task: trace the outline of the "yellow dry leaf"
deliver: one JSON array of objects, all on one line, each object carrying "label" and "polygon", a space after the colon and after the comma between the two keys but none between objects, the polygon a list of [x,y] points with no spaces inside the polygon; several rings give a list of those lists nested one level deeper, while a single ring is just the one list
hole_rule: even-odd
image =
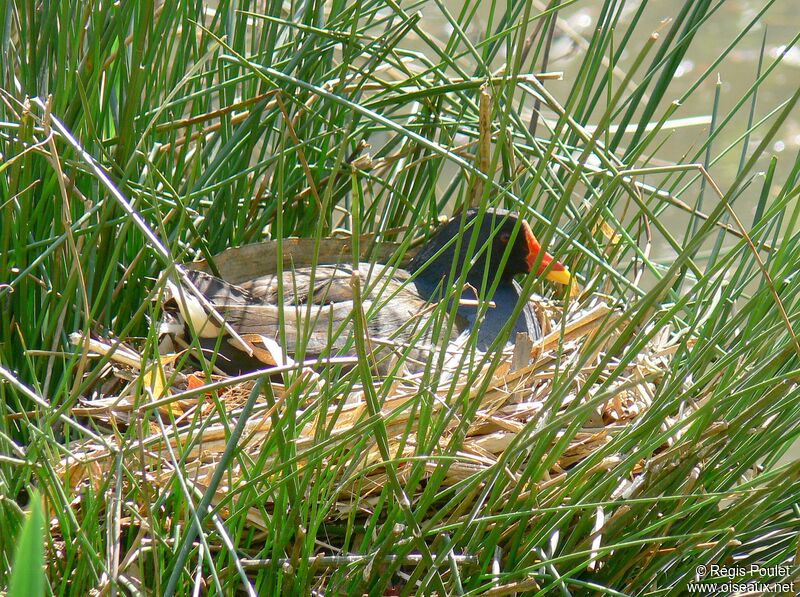
[{"label": "yellow dry leaf", "polygon": [[610,245],[616,245],[620,243],[622,239],[620,235],[604,220],[600,219],[599,223],[595,225],[594,231],[596,232],[600,230],[604,236],[609,242]]},{"label": "yellow dry leaf", "polygon": [[[153,398],[157,400],[170,395],[170,389],[167,383],[164,371],[164,366],[173,364],[180,355],[180,353],[171,353],[173,354],[160,355],[158,359],[147,366],[142,372],[142,381],[145,387],[150,389]],[[182,408],[177,404],[170,405],[173,414],[182,414]]]}]

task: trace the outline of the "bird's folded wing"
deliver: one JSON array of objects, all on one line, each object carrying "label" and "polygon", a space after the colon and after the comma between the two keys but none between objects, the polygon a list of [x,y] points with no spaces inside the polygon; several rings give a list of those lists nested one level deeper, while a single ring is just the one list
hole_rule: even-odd
[{"label": "bird's folded wing", "polygon": [[[278,305],[261,304],[239,305],[219,305],[218,309],[227,322],[240,334],[259,334],[285,344],[285,349],[291,353],[301,344],[300,339],[304,338],[307,354],[319,354],[330,351],[338,351],[352,341],[354,306],[352,299],[324,305]],[[421,300],[402,292],[396,299],[378,305],[379,313],[367,319],[367,328],[370,338],[406,342],[410,341],[418,334],[426,335],[415,321],[426,305]],[[367,299],[360,306],[365,314],[371,313],[375,304],[373,300]],[[281,329],[281,312],[284,325]]]},{"label": "bird's folded wing", "polygon": [[[313,276],[313,291],[309,292],[312,276],[309,269],[283,272],[281,295],[277,275],[264,276],[236,286],[202,272],[189,271],[191,280],[227,322],[240,334],[257,334],[285,343],[285,350],[292,354],[303,343],[307,356],[340,351],[352,343],[354,307],[351,266],[317,266]],[[409,273],[386,265],[361,263],[358,270],[362,289],[361,310],[367,318],[367,331],[370,339],[388,341],[395,344],[408,343],[428,343],[430,336],[431,304],[420,297],[413,284],[407,284]],[[459,332],[464,325],[457,325]]]},{"label": "bird's folded wing", "polygon": [[[242,284],[241,288],[262,303],[277,304],[280,295],[284,304],[300,305],[309,303],[320,305],[349,301],[353,299],[351,281],[353,267],[345,265],[321,265],[312,270],[308,268],[296,270],[285,270],[280,278],[275,274],[259,277]],[[407,272],[384,265],[360,263],[358,272],[365,298],[376,299],[380,296],[387,296],[398,290],[409,277]],[[279,279],[282,283],[282,293],[279,287]]]},{"label": "bird's folded wing", "polygon": [[[229,283],[212,275],[196,270],[187,270],[187,277],[212,305],[216,307],[220,305],[245,305],[255,302],[254,297],[247,291],[241,287]],[[178,296],[171,297],[177,300]]]}]

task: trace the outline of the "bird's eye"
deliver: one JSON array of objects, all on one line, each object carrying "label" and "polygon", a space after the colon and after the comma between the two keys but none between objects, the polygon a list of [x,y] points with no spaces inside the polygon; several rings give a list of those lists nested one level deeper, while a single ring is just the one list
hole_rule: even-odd
[{"label": "bird's eye", "polygon": [[500,242],[505,245],[509,242],[511,236],[509,232],[505,231],[504,231],[500,233],[499,238]]}]

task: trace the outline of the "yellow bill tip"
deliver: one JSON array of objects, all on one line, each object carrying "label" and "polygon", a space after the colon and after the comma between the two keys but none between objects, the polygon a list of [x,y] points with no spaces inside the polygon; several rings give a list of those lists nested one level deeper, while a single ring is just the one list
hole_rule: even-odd
[{"label": "yellow bill tip", "polygon": [[547,271],[545,278],[549,281],[564,285],[569,285],[571,281],[572,277],[570,273],[565,269],[551,269],[548,273]]}]

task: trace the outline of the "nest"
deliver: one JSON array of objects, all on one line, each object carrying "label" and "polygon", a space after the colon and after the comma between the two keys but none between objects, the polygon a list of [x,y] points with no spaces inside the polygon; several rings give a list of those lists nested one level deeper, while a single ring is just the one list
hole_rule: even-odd
[{"label": "nest", "polygon": [[[264,454],[264,448],[274,437],[276,421],[286,414],[287,397],[303,393],[296,414],[296,436],[289,438],[299,468],[311,453],[335,475],[338,497],[326,516],[331,521],[350,515],[355,506],[364,518],[390,478],[378,440],[364,425],[374,429],[377,418],[382,420],[397,480],[402,484],[419,454],[415,439],[423,404],[433,418],[453,409],[454,396],[468,407],[448,419],[438,440],[439,454],[431,453],[423,474],[429,478],[442,464],[441,455],[449,456],[442,486],[451,485],[496,466],[509,447],[532,436],[544,417],[576,407],[578,388],[591,379],[598,388],[613,369],[617,377],[611,391],[605,387],[602,396],[584,387],[582,403],[590,396],[592,412],[580,430],[572,435],[540,486],[558,483],[568,470],[599,450],[621,426],[630,424],[649,407],[658,382],[674,349],[663,335],[652,341],[619,375],[618,364],[606,357],[605,350],[616,338],[610,331],[622,315],[603,301],[564,315],[557,307],[543,300],[535,303],[543,325],[544,338],[532,343],[525,335],[500,355],[464,369],[454,368],[434,386],[422,373],[390,380],[375,379],[371,388],[357,382],[334,402],[320,398],[329,394],[332,381],[310,363],[286,363],[280,370],[293,373],[281,379],[275,375],[257,382],[265,385],[246,417],[236,451],[212,500],[224,517],[233,503],[232,497],[251,479],[272,468],[278,454]],[[256,380],[254,374],[231,378],[171,369],[172,356],[148,361],[132,347],[102,339],[75,337],[72,341],[94,355],[110,354],[110,363],[95,395],[72,408],[73,416],[91,419],[108,432],[99,440],[74,442],[59,467],[60,476],[74,488],[84,483],[98,486],[120,462],[161,492],[173,487],[178,461],[183,478],[199,495],[209,487]],[[255,528],[268,529],[261,509],[251,508],[246,517]],[[121,443],[124,429],[138,425],[137,440]],[[335,457],[325,454],[319,443],[341,448]],[[268,513],[272,508],[270,492],[265,492],[261,505]],[[350,445],[366,441],[364,447],[343,458]],[[377,412],[370,402],[367,391],[380,399]],[[565,386],[564,371],[574,373]]]}]

